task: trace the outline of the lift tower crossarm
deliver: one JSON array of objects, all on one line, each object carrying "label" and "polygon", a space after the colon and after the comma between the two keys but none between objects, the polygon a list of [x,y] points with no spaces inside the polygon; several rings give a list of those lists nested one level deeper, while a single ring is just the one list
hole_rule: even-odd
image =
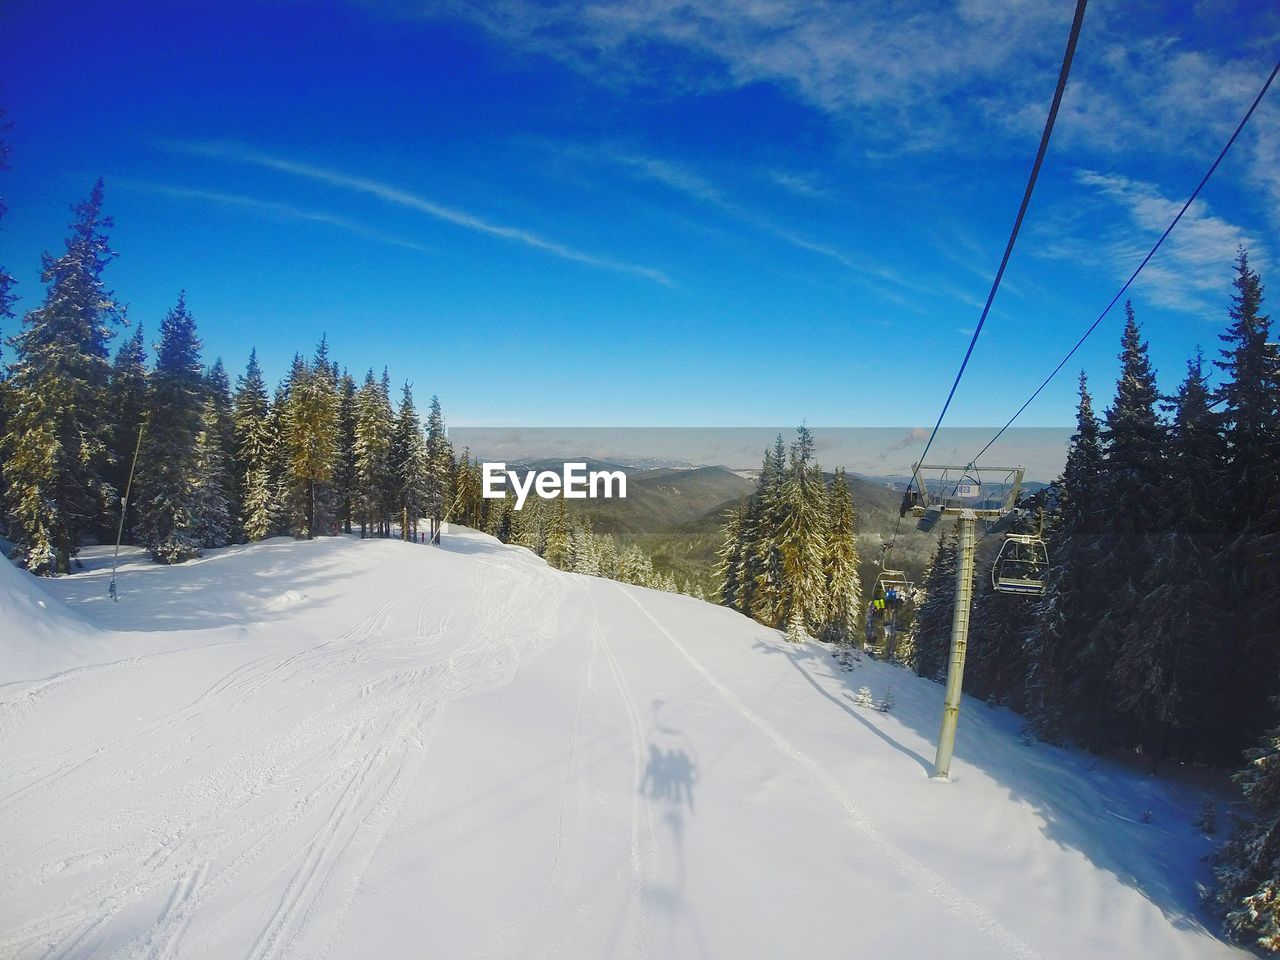
[{"label": "lift tower crossarm", "polygon": [[[974,464],[959,465],[917,463],[913,467],[913,481],[919,497],[912,508],[913,516],[921,517],[929,508],[940,509],[944,515],[959,516],[967,511],[973,514],[976,519],[993,520],[1004,516],[1017,504],[1026,468],[1019,466],[987,466],[979,467]],[[1002,477],[999,486],[1009,485],[1009,492],[996,507],[977,507],[961,503],[951,504],[947,501],[960,499],[956,496],[936,495],[931,494],[924,475],[925,471],[938,472],[944,484],[954,482],[958,490],[966,477],[981,483],[981,475]]]}]

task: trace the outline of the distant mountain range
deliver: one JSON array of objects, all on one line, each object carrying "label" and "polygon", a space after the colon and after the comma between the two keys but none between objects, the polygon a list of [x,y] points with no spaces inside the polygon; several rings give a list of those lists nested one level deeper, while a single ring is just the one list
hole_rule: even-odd
[{"label": "distant mountain range", "polygon": [[[652,556],[656,565],[679,578],[690,579],[712,588],[717,553],[723,542],[723,529],[728,512],[744,504],[755,487],[754,472],[718,466],[636,468],[623,464],[584,457],[572,462],[586,462],[588,470],[626,470],[628,478],[628,497],[624,500],[583,500],[569,502],[572,512],[589,517],[595,531],[613,534],[626,543],[637,543]],[[920,579],[940,538],[948,534],[950,523],[940,523],[928,535],[920,532],[911,516],[899,519],[899,508],[908,477],[847,476],[855,507],[855,528],[859,536],[864,592],[873,584],[881,566],[884,545],[893,541],[893,550],[887,566],[906,571],[912,579]],[[564,459],[544,459],[509,465],[513,468],[560,470]],[[1028,493],[1044,487],[1044,483],[1027,484]]]},{"label": "distant mountain range", "polygon": [[693,469],[700,465],[684,461],[661,458],[628,458],[613,460],[605,460],[589,457],[568,458],[561,459],[541,458],[530,460],[517,460],[508,464],[509,468],[530,469],[558,469],[566,462],[585,462],[589,470],[608,470],[645,471],[664,469],[680,470]]}]

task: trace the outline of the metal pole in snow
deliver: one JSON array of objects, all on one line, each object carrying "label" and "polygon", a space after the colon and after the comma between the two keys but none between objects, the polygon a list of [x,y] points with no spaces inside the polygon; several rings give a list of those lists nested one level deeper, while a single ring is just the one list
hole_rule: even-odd
[{"label": "metal pole in snow", "polygon": [[114,602],[118,602],[118,594],[116,582],[116,573],[124,523],[132,485],[146,422],[144,418],[140,423],[134,454],[124,496],[122,500],[117,536],[113,558],[112,572],[109,590],[109,594]]},{"label": "metal pole in snow", "polygon": [[958,561],[949,664],[943,716],[936,756],[933,779],[945,781],[949,779],[949,768],[954,746],[959,713],[972,598],[975,543],[976,516],[972,510],[964,510],[957,520],[958,546]]}]

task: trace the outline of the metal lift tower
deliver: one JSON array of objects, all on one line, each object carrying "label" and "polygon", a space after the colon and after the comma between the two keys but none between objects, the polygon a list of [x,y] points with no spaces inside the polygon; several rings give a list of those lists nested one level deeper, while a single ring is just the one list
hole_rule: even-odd
[{"label": "metal lift tower", "polygon": [[917,498],[911,509],[921,528],[928,530],[944,516],[956,517],[958,559],[956,587],[944,708],[933,776],[936,780],[948,781],[958,719],[972,599],[976,524],[978,520],[999,520],[1017,503],[1024,474],[1024,467],[983,467],[916,463],[912,469]]}]

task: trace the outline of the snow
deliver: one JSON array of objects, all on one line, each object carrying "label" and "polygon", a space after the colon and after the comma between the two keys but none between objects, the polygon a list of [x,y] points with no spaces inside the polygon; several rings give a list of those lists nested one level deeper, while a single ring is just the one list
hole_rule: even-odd
[{"label": "snow", "polygon": [[[822,644],[796,645],[734,613],[698,600],[555,571],[525,550],[457,531],[440,547],[344,538],[227,548],[180,567],[157,567],[134,551],[122,558],[119,604],[107,599],[110,556],[92,547],[83,573],[43,582],[0,563],[0,957],[693,957],[866,956],[882,958],[1247,957],[1210,934],[1195,901],[1211,840],[1192,828],[1204,791],[1069,751],[1021,742],[1017,716],[966,699],[950,784],[928,779],[943,691],[896,668],[869,661],[845,672]],[[864,685],[878,702],[892,689],[891,712],[856,705]]]}]

